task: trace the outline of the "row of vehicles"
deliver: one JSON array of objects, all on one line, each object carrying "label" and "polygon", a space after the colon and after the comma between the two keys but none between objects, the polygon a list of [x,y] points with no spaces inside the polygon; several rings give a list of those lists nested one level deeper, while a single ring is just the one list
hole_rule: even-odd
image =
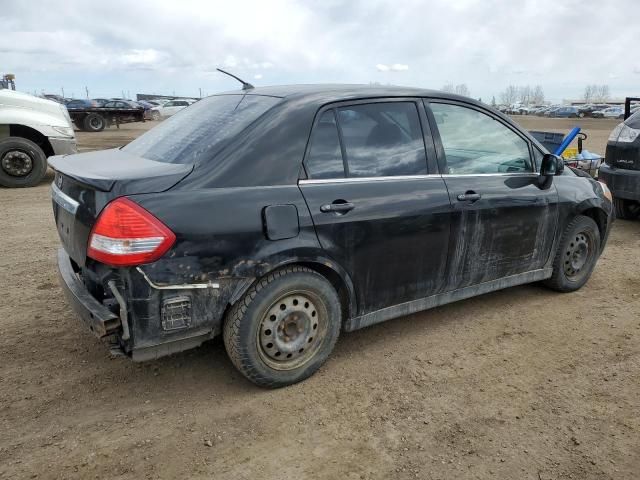
[{"label": "row of vehicles", "polygon": [[[598,118],[605,118],[624,119],[625,112],[624,107],[619,105],[599,104],[586,104],[578,106],[566,105],[538,106],[528,106],[518,104],[514,105],[497,107],[501,112],[513,115],[532,115],[556,118],[583,118],[587,117]],[[635,105],[631,107],[631,113],[635,113],[640,107],[640,105]]]},{"label": "row of vehicles", "polygon": [[80,130],[98,132],[112,124],[127,123],[148,120],[159,120],[170,116],[185,108],[196,100],[190,99],[182,99],[140,100],[136,101],[120,98],[105,99],[100,97],[95,99],[71,99],[66,101],[65,105],[76,127]]}]

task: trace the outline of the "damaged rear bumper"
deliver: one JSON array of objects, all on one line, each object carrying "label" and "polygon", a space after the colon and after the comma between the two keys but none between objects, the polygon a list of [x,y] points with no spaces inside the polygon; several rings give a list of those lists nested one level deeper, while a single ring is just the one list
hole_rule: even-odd
[{"label": "damaged rear bumper", "polygon": [[74,311],[84,322],[94,334],[99,338],[107,337],[119,331],[121,324],[120,317],[96,300],[87,289],[73,267],[70,259],[64,249],[59,249],[57,256],[59,280],[68,302]]},{"label": "damaged rear bumper", "polygon": [[60,282],[69,303],[75,312],[98,338],[108,339],[112,349],[117,348],[135,361],[151,360],[196,347],[220,333],[225,312],[239,281],[227,279],[190,284],[180,282],[181,278],[175,277],[176,283],[163,283],[150,273],[156,268],[144,267],[112,269],[104,266],[99,271],[82,269],[76,266],[64,249],[59,249],[57,256]]}]

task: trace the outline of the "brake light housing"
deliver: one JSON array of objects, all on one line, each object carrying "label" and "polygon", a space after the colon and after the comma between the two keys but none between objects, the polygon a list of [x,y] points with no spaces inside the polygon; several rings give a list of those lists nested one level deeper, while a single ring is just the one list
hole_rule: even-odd
[{"label": "brake light housing", "polygon": [[87,252],[87,256],[102,263],[112,266],[133,266],[152,262],[163,256],[175,244],[176,236],[167,226],[140,205],[125,197],[120,197],[108,203],[99,215],[90,233]]}]

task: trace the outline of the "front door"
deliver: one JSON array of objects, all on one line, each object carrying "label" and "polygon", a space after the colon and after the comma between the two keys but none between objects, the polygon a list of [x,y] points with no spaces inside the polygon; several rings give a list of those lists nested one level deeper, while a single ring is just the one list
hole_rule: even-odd
[{"label": "front door", "polygon": [[489,112],[474,106],[455,102],[447,103],[434,100],[427,104],[434,129],[434,136],[440,164],[453,208],[451,236],[449,289],[459,288],[543,268],[551,253],[557,222],[558,197],[554,184],[541,188],[532,155],[532,146],[527,138],[506,122]]},{"label": "front door", "polygon": [[317,116],[305,162],[308,179],[300,180],[300,187],[309,207],[320,243],[324,250],[348,272],[355,286],[359,315],[389,306],[428,296],[443,290],[449,238],[450,203],[443,179],[438,175],[429,175],[428,158],[435,169],[435,157],[432,140],[428,138],[426,150],[422,127],[427,124],[425,112],[416,101],[384,101],[335,106],[320,112]]}]

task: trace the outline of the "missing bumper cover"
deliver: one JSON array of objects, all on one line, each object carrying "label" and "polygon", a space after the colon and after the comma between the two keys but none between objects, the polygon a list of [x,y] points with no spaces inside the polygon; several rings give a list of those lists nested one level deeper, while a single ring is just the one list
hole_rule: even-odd
[{"label": "missing bumper cover", "polygon": [[162,328],[165,330],[173,330],[190,327],[191,321],[191,298],[184,296],[165,299],[162,306],[162,311],[161,315],[162,319]]}]

